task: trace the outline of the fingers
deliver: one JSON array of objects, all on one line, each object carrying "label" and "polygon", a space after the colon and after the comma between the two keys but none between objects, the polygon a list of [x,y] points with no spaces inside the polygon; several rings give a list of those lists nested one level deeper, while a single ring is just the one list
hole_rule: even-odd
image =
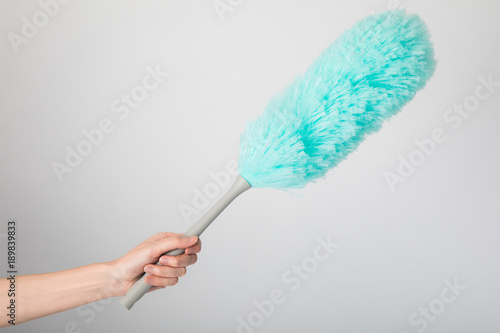
[{"label": "fingers", "polygon": [[178,281],[178,277],[167,278],[155,276],[151,275],[152,276],[148,276],[145,278],[145,282],[150,285],[154,286],[154,289],[152,288],[150,289],[154,290],[166,287],[175,285]]},{"label": "fingers", "polygon": [[161,239],[159,239],[149,246],[148,254],[149,258],[153,260],[157,258],[164,253],[176,249],[185,249],[194,246],[198,240],[198,236],[191,236],[187,237],[179,234],[170,234],[168,235],[162,235],[156,236]]},{"label": "fingers", "polygon": [[[146,240],[151,243],[147,245],[148,251],[148,256],[154,261],[159,257],[160,265],[149,264],[144,267],[144,271],[149,274],[144,280],[147,284],[152,285],[151,291],[174,285],[178,282],[178,278],[186,275],[186,266],[190,266],[197,262],[197,255],[201,250],[201,242],[197,236],[186,237],[181,234],[162,232],[155,235]],[[185,253],[181,255],[177,256],[161,255],[173,249],[185,249]]]},{"label": "fingers", "polygon": [[178,256],[162,256],[160,259],[160,263],[163,265],[155,265],[151,264],[145,266],[144,271],[152,276],[147,277],[145,281],[149,284],[156,286],[165,286],[172,285],[173,281],[172,278],[178,278],[183,276],[187,273],[186,266],[194,265],[197,261],[197,255],[190,255],[185,254]]},{"label": "fingers", "polygon": [[175,256],[171,256],[165,255],[161,257],[160,257],[159,261],[161,265],[172,267],[185,267],[191,265],[192,265],[197,262],[197,255],[195,254],[182,254],[184,255]]},{"label": "fingers", "polygon": [[163,289],[167,286],[153,286],[149,289],[148,293],[151,292],[155,291],[156,290]]},{"label": "fingers", "polygon": [[200,252],[201,250],[202,244],[201,246],[201,241],[202,240],[198,239],[197,243],[193,246],[186,249],[185,252],[187,254],[196,254]]},{"label": "fingers", "polygon": [[147,265],[144,270],[147,273],[158,277],[165,278],[181,277],[185,275],[186,273],[186,268],[184,267],[172,267],[168,266],[152,265]]},{"label": "fingers", "polygon": [[[147,265],[144,270],[147,273],[152,275],[145,277],[145,282],[153,286],[163,287],[175,285],[178,281],[178,278],[186,275],[187,270],[185,266],[194,264],[197,259],[196,255],[182,255],[183,258],[170,257],[168,258],[171,265],[174,265],[174,267],[170,266],[152,265]],[[172,260],[172,258],[176,259],[178,260]]]}]

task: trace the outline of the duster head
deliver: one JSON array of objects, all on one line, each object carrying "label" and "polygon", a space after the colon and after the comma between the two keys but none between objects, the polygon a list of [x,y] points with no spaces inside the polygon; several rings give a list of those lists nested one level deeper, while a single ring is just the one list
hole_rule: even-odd
[{"label": "duster head", "polygon": [[319,56],[303,75],[299,76],[279,94],[271,98],[262,115],[248,123],[240,141],[239,173],[253,187],[259,187],[283,189],[303,188],[307,183],[322,177],[332,168],[339,164],[350,152],[354,151],[367,135],[379,130],[384,121],[394,115],[413,98],[416,92],[423,88],[435,69],[434,55],[426,25],[417,15],[408,15],[402,10],[384,12],[366,18],[344,33]]}]

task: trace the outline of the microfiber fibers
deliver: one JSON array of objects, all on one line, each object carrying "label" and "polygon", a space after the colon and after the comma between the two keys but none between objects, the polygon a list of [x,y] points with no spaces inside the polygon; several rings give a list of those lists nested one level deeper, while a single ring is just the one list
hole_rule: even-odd
[{"label": "microfiber fibers", "polygon": [[412,99],[417,91],[423,88],[435,69],[434,53],[426,25],[419,16],[407,14],[404,10],[395,10],[369,16],[345,32],[318,57],[303,75],[299,76],[279,94],[271,98],[262,115],[247,124],[240,141],[239,173],[252,187],[261,188],[290,189],[302,188],[308,183],[323,177],[332,168],[339,164],[350,152],[354,151],[367,135],[380,129],[385,120],[399,112],[402,107]]}]

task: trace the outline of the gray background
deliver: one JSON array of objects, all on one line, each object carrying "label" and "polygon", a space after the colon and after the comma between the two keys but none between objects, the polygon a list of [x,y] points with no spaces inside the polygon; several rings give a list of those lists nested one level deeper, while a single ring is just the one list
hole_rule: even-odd
[{"label": "gray background", "polygon": [[[238,317],[247,319],[256,309],[253,302],[268,299],[271,291],[280,288],[287,298],[253,332],[416,332],[423,327],[409,324],[409,316],[439,298],[447,280],[456,279],[468,288],[424,329],[428,332],[495,332],[500,330],[499,205],[499,87],[455,130],[443,118],[446,110],[474,95],[480,76],[500,81],[500,3],[496,1],[432,1],[428,0],[372,1],[290,1],[248,0],[237,4],[220,19],[211,1],[73,1],[61,6],[59,13],[16,53],[7,37],[8,32],[20,33],[23,19],[41,10],[37,1],[2,0],[0,7],[0,154],[0,222],[16,217],[19,227],[19,261],[22,274],[49,272],[117,258],[157,231],[184,232],[194,220],[184,221],[178,207],[192,204],[194,190],[211,182],[210,172],[219,172],[238,155],[238,138],[246,122],[261,113],[268,99],[311,63],[323,48],[363,17],[395,5],[421,15],[431,32],[439,65],[433,78],[408,106],[323,180],[293,194],[270,190],[251,190],[232,204],[203,236],[204,246],[198,262],[175,287],[148,295],[128,313],[116,299],[107,304],[84,308],[86,316],[74,309],[11,328],[4,332],[64,332],[66,322],[75,321],[82,332],[237,332]],[[67,145],[74,147],[84,138],[81,131],[95,128],[103,117],[112,119],[117,128],[71,173],[58,182],[50,163],[64,161]],[[397,171],[400,155],[406,158],[417,149],[414,140],[428,139],[435,128],[442,128],[448,138],[392,193],[383,174]],[[111,110],[111,102],[142,82],[147,66],[157,66],[171,75],[122,121]],[[282,277],[288,270],[312,255],[318,238],[329,236],[341,246],[292,292]]]}]

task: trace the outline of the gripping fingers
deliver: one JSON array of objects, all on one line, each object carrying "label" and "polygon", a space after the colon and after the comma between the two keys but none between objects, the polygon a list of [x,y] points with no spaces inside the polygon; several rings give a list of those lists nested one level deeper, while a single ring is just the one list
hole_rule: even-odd
[{"label": "gripping fingers", "polygon": [[166,278],[171,278],[175,277],[175,278],[184,276],[186,273],[186,268],[184,267],[172,267],[168,266],[152,265],[147,265],[144,270],[147,273],[153,275],[151,276],[156,276]]},{"label": "gripping fingers", "polygon": [[185,252],[187,254],[196,254],[200,252],[201,250],[201,241],[199,238],[198,241],[192,246],[186,249]]},{"label": "gripping fingers", "polygon": [[185,254],[182,255],[176,256],[169,256],[167,255],[160,257],[159,261],[162,265],[166,266],[175,267],[184,267],[195,264],[197,260],[197,255]]},{"label": "gripping fingers", "polygon": [[150,275],[152,276],[148,276],[145,278],[145,282],[150,285],[158,287],[163,287],[172,286],[178,283],[178,278],[176,277],[169,277],[169,278]]}]

